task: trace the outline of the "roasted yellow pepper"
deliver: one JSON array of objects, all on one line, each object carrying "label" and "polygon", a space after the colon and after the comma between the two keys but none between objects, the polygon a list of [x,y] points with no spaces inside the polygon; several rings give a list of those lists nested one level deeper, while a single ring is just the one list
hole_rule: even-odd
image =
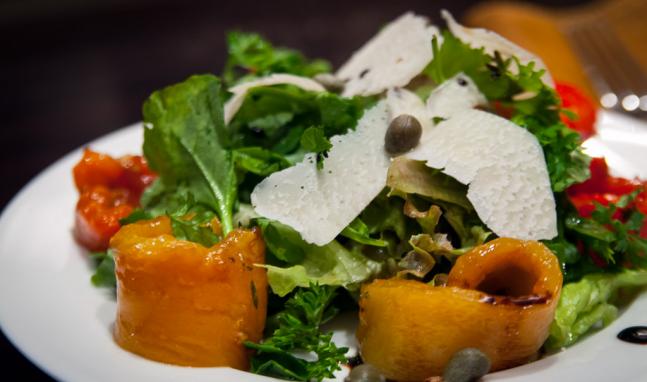
[{"label": "roasted yellow pepper", "polygon": [[445,366],[453,354],[465,348],[478,348],[490,358],[492,371],[513,367],[532,360],[547,337],[561,289],[562,276],[558,260],[544,245],[538,242],[501,238],[477,247],[459,258],[449,274],[446,286],[435,287],[417,281],[398,279],[378,280],[362,287],[360,299],[360,324],[357,334],[363,359],[378,368],[387,378],[402,381],[420,381],[428,377],[442,375]]},{"label": "roasted yellow pepper", "polygon": [[122,227],[110,241],[111,248],[115,251],[118,311],[113,336],[122,348],[156,361],[187,366],[226,366],[246,370],[249,363],[249,351],[242,345],[245,340],[259,342],[265,323],[267,300],[267,285],[266,270],[253,265],[264,262],[264,243],[258,230],[234,230],[219,243],[210,248],[173,237],[170,221],[166,216],[152,220],[139,222]]}]

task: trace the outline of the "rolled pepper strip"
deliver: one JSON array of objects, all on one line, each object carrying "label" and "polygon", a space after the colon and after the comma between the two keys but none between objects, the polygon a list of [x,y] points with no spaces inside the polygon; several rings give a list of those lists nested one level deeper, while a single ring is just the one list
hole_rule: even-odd
[{"label": "rolled pepper strip", "polygon": [[416,281],[399,279],[377,280],[362,287],[360,298],[360,324],[357,334],[363,359],[378,368],[387,378],[402,381],[419,381],[432,376],[440,375],[453,354],[465,348],[477,348],[489,357],[493,371],[520,365],[533,359],[546,339],[561,290],[562,276],[557,258],[540,242],[501,238],[474,248],[459,258],[449,274],[446,286],[436,287]]},{"label": "rolled pepper strip", "polygon": [[248,370],[250,351],[243,346],[244,341],[260,342],[265,322],[267,303],[267,279],[265,269],[254,265],[264,263],[264,242],[258,229],[248,230],[238,229],[231,232],[220,242],[209,248],[173,237],[170,220],[166,217],[139,222],[122,227],[109,242],[115,255],[117,284],[117,317],[114,329],[114,338],[122,348],[155,361],[188,366],[227,366],[243,370]]}]

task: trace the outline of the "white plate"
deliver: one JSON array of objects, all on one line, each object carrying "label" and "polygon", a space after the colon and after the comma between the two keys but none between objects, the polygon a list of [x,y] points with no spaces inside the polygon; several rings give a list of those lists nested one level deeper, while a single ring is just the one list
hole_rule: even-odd
[{"label": "white plate", "polygon": [[[90,283],[91,267],[84,252],[72,239],[73,212],[77,196],[70,170],[83,154],[79,148],[55,163],[28,184],[7,207],[0,219],[0,323],[7,337],[34,363],[59,380],[87,382],[94,381],[210,381],[268,381],[272,379],[226,368],[197,368],[177,367],[149,361],[122,350],[112,340],[111,327],[115,314],[115,301],[106,290],[94,288]],[[615,339],[616,334],[627,326],[647,324],[647,293],[643,293],[611,326],[564,351],[524,366],[488,375],[487,381],[634,381],[645,380],[647,373],[647,346],[629,344]],[[619,115],[605,113],[600,116],[599,136],[587,142],[589,152],[606,155],[614,171],[625,176],[641,176],[647,178],[647,126]],[[93,149],[115,155],[140,152],[142,126],[134,125],[108,135],[89,144]],[[353,343],[352,315],[336,326],[335,337],[340,344]]]}]

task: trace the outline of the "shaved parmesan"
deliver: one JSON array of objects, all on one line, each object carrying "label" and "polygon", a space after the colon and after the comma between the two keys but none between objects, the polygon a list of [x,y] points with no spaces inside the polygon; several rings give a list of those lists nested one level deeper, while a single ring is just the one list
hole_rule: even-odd
[{"label": "shaved parmesan", "polygon": [[288,84],[293,85],[308,91],[322,92],[326,90],[321,84],[309,78],[288,74],[273,74],[268,76],[240,84],[233,87],[228,90],[234,95],[228,100],[224,106],[224,118],[226,125],[230,122],[243,103],[246,95],[249,90],[256,87],[268,86],[284,84]]},{"label": "shaved parmesan", "polygon": [[554,87],[554,82],[546,66],[539,57],[517,45],[496,33],[482,28],[468,28],[458,23],[448,11],[442,9],[441,14],[446,21],[449,29],[452,34],[464,42],[476,47],[483,47],[486,53],[493,55],[496,50],[504,58],[517,57],[520,63],[525,65],[531,62],[535,62],[535,68],[545,70],[542,80],[549,86]]},{"label": "shaved parmesan", "polygon": [[464,184],[469,184],[467,196],[481,220],[494,232],[499,236],[533,240],[550,239],[557,235],[555,201],[551,188],[543,152],[536,138],[528,131],[501,117],[478,110],[465,110],[460,113],[456,113],[448,120],[440,123],[427,134],[416,149],[406,155],[411,159],[425,161],[428,167],[439,169]]},{"label": "shaved parmesan", "polygon": [[308,154],[302,162],[294,166],[272,174],[256,186],[251,196],[252,204],[257,214],[290,226],[301,234],[305,241],[319,245],[325,245],[335,238],[350,222],[356,218],[384,187],[390,160],[384,149],[384,137],[390,121],[386,103],[382,101],[365,113],[359,121],[355,130],[343,135],[334,136],[330,139],[332,146],[321,170],[317,169],[315,154]]},{"label": "shaved parmesan", "polygon": [[417,75],[421,72],[432,59],[432,52],[431,41],[434,36],[440,37],[437,27],[428,25],[428,19],[408,12],[398,18],[387,25],[361,48],[337,71],[336,76],[347,81],[342,96],[379,94],[389,88],[405,86]]},{"label": "shaved parmesan", "polygon": [[452,78],[444,82],[431,93],[426,102],[428,111],[432,118],[434,117],[449,118],[456,113],[471,109],[480,105],[486,105],[487,101],[484,95],[478,89],[474,82],[469,77],[461,72]]}]

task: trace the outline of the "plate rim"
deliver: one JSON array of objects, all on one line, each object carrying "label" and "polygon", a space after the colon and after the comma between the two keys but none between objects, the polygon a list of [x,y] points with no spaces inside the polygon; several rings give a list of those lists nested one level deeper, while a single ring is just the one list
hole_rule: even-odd
[{"label": "plate rim", "polygon": [[[35,189],[51,173],[66,163],[72,161],[75,157],[79,157],[83,149],[100,143],[113,141],[117,136],[132,134],[134,130],[144,128],[142,122],[137,122],[112,131],[70,151],[49,164],[22,186],[18,192],[7,203],[0,213],[0,238],[4,236],[9,217],[18,210],[25,197],[30,190]],[[32,349],[26,349],[21,343],[19,334],[14,330],[7,330],[6,318],[2,311],[9,308],[0,306],[0,329],[4,334],[11,345],[35,366],[53,379],[69,378],[74,379],[75,377],[66,373],[61,373],[59,369],[47,363]],[[228,368],[220,368],[230,370],[234,374],[242,373],[238,377],[256,381],[277,381],[277,379],[261,376],[244,371],[240,371]],[[490,374],[486,379],[501,377],[506,380],[505,371]],[[176,367],[176,366],[154,363],[158,365]],[[647,297],[641,303],[647,305]],[[591,337],[601,334],[596,331]],[[6,255],[0,252],[0,259]],[[534,362],[523,366],[535,364],[538,362]],[[554,356],[543,358],[547,360]],[[88,282],[88,288],[92,287]],[[564,354],[563,351],[557,354]]]}]

